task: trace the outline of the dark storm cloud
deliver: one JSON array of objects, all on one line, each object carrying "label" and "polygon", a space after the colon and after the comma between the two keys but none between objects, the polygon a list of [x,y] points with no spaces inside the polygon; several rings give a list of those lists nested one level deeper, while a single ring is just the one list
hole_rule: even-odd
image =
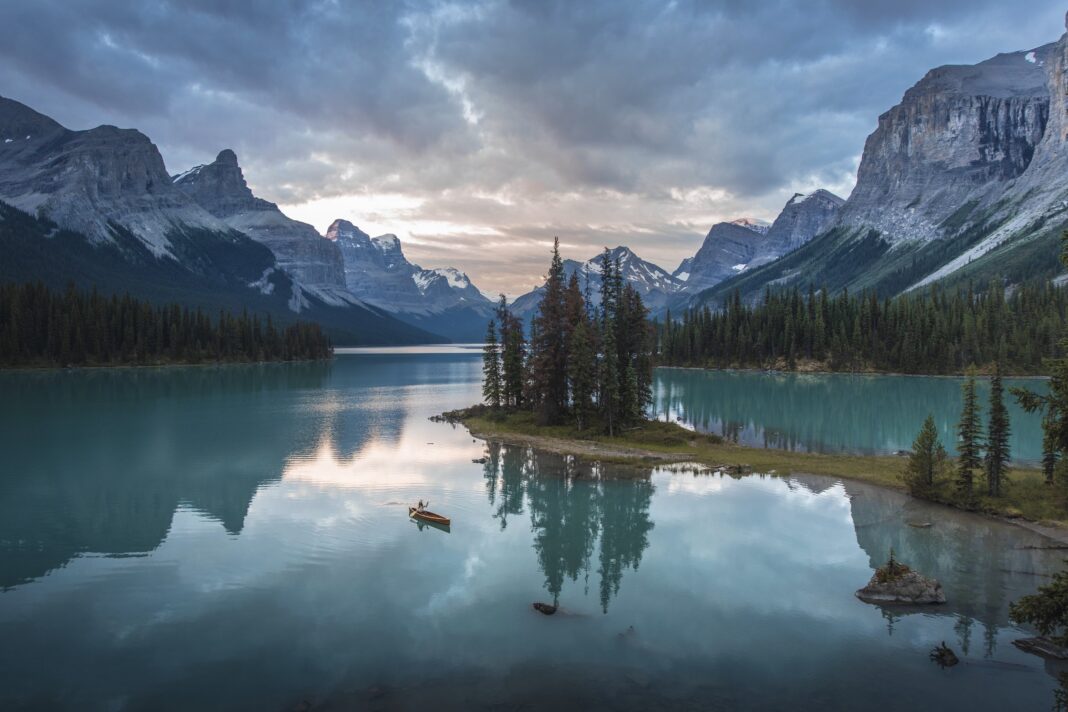
[{"label": "dark storm cloud", "polygon": [[[968,62],[1054,40],[1063,31],[1062,8],[1052,2],[1008,3],[1003,0],[746,2],[646,1],[323,2],[243,1],[130,2],[46,0],[0,3],[0,94],[17,98],[77,129],[108,122],[142,129],[159,144],[172,172],[211,159],[221,147],[235,147],[254,189],[323,227],[338,206],[358,222],[363,217],[413,237],[410,253],[431,265],[449,256],[494,290],[541,269],[533,255],[555,231],[583,257],[607,243],[624,242],[668,267],[697,246],[710,221],[750,213],[771,219],[791,192],[822,186],[848,192],[865,135],[910,85],[939,63]],[[464,264],[458,250],[486,245],[494,234],[496,250]]]}]

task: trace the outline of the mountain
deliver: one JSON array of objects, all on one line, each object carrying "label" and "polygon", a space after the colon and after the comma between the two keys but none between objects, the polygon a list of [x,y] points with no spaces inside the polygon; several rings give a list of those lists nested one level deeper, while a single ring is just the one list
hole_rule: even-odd
[{"label": "mountain", "polygon": [[336,299],[313,287],[306,287],[280,263],[272,249],[213,214],[173,181],[156,146],[140,131],[105,126],[82,131],[70,130],[15,100],[0,97],[0,278],[15,281],[41,280],[60,289],[69,282],[111,293],[128,292],[157,302],[172,301],[214,311],[220,308],[268,313],[282,323],[299,318],[319,321],[337,343],[422,343],[442,340],[351,297]]},{"label": "mountain", "polygon": [[766,221],[758,219],[744,217],[731,221],[731,224],[751,230],[760,234],[765,235],[769,232],[771,225]]},{"label": "mountain", "polygon": [[453,268],[424,269],[408,261],[404,254],[400,240],[392,233],[373,238],[348,221],[339,219],[333,222],[326,233],[326,239],[338,247],[344,266],[344,279],[347,289],[359,299],[388,311],[399,319],[433,332],[461,341],[481,341],[493,313],[493,303],[480,292],[463,272]]},{"label": "mountain", "polygon": [[753,259],[766,241],[766,229],[762,232],[755,229],[748,220],[731,221],[714,224],[705,238],[701,247],[688,265],[689,276],[685,281],[685,291],[696,292],[720,283],[744,270]]},{"label": "mountain", "polygon": [[[609,259],[619,263],[625,284],[631,285],[641,296],[651,314],[657,314],[667,307],[670,299],[683,288],[684,282],[656,265],[642,259],[626,246],[617,246],[608,252]],[[595,305],[600,305],[600,294],[603,253],[583,262],[567,259],[563,260],[565,283],[574,274],[578,275],[580,283],[585,291],[587,283],[591,302]],[[544,290],[543,284],[513,300],[510,310],[521,318],[528,321],[533,318]]]},{"label": "mountain", "polygon": [[750,269],[771,262],[780,257],[801,247],[817,235],[823,232],[832,224],[845,201],[827,190],[819,189],[809,194],[795,193],[787,203],[765,234],[765,239],[745,269]]},{"label": "mountain", "polygon": [[684,283],[688,281],[691,273],[694,257],[687,257],[682,260],[679,265],[671,274],[671,276],[680,282]]},{"label": "mountain", "polygon": [[230,227],[267,246],[275,255],[278,265],[307,289],[326,301],[338,305],[353,301],[345,288],[344,267],[340,250],[334,242],[324,238],[311,225],[294,220],[284,215],[275,204],[254,196],[247,184],[234,152],[228,148],[220,152],[213,163],[197,166],[173,178],[173,184],[190,197],[195,203]]},{"label": "mountain", "polygon": [[977,64],[945,66],[932,70],[904,94],[900,103],[879,117],[877,127],[865,143],[855,188],[825,232],[782,258],[750,270],[701,294],[694,303],[718,303],[735,289],[754,300],[767,286],[861,290],[871,288],[884,295],[893,295],[938,281],[949,285],[1000,279],[1013,283],[1032,278],[1051,278],[1060,272],[1058,240],[1068,221],[1068,73],[1068,34],[1056,42],[1029,50],[1001,54]]}]

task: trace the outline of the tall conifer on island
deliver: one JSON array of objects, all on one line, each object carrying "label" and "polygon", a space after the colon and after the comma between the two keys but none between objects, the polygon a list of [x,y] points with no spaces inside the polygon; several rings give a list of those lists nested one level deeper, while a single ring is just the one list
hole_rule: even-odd
[{"label": "tall conifer on island", "polygon": [[958,462],[956,483],[958,492],[969,502],[974,496],[974,474],[981,469],[983,464],[980,453],[981,443],[980,425],[976,391],[976,382],[974,376],[970,374],[962,387],[963,403],[961,417],[958,427]]},{"label": "tall conifer on island", "polygon": [[1003,387],[999,363],[995,363],[995,370],[991,382],[990,407],[985,465],[988,488],[988,494],[993,497],[1001,496],[1005,482],[1007,467],[1010,458],[1009,445],[1010,424],[1007,410],[1003,401]]},{"label": "tall conifer on island", "polygon": [[501,355],[501,405],[512,408],[518,408],[523,405],[525,341],[521,322],[508,310],[505,296],[501,293],[497,311],[497,321],[500,329]]},{"label": "tall conifer on island", "polygon": [[541,424],[557,424],[561,422],[568,406],[566,341],[570,326],[567,321],[563,264],[559,252],[559,239],[555,238],[552,258],[542,297],[532,325],[531,334],[529,374],[533,404]]},{"label": "tall conifer on island", "polygon": [[501,404],[501,360],[496,331],[495,320],[491,319],[488,325],[483,352],[483,384],[482,388],[483,398],[486,404],[495,409],[499,409]]},{"label": "tall conifer on island", "polygon": [[905,471],[905,480],[911,494],[919,496],[929,496],[934,489],[938,478],[945,468],[946,452],[939,439],[933,416],[928,415],[914,443]]}]

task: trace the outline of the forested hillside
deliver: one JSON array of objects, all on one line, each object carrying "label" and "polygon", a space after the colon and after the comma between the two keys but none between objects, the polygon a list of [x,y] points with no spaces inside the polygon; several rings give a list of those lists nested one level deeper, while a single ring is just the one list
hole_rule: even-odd
[{"label": "forested hillside", "polygon": [[332,345],[317,324],[300,322],[278,329],[269,315],[266,319],[243,312],[237,316],[221,310],[216,317],[178,305],[156,306],[128,295],[106,297],[95,291],[82,293],[72,285],[62,292],[54,292],[42,284],[7,284],[0,286],[0,366],[69,366],[140,365],[174,363],[233,362],[306,360],[330,358]]},{"label": "forested hillside", "polygon": [[833,297],[826,291],[767,292],[759,305],[747,305],[737,292],[718,311],[706,307],[686,312],[678,322],[669,318],[658,326],[659,359],[662,365],[788,369],[807,368],[841,371],[862,370],[944,374],[959,373],[971,366],[985,368],[999,361],[1005,371],[1020,374],[1043,373],[1043,359],[1059,355],[1058,343],[1068,317],[1068,292],[1049,283],[1021,285],[1008,294],[997,282],[981,293],[970,287],[951,291],[937,288],[882,300],[872,291],[853,296],[844,291]]}]

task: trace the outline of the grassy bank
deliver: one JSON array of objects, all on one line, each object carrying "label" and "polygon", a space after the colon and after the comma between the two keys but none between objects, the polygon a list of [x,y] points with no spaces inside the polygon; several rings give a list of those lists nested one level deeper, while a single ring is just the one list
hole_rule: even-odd
[{"label": "grassy bank", "polygon": [[[725,442],[717,436],[694,433],[674,423],[648,421],[640,427],[609,437],[592,428],[581,432],[571,426],[539,426],[531,414],[524,412],[496,414],[486,409],[477,407],[445,414],[446,420],[463,424],[476,436],[512,444],[533,446],[557,452],[610,461],[646,461],[650,463],[680,461],[695,462],[711,467],[738,468],[779,475],[816,474],[855,480],[904,491],[903,472],[906,458],[899,456],[874,456],[802,453],[771,449],[751,448]],[[1007,493],[999,498],[980,497],[971,507],[957,501],[952,486],[939,488],[937,501],[960,509],[972,509],[995,516],[1024,519],[1056,527],[1068,527],[1068,499],[1059,489],[1046,486],[1038,469],[1014,467],[1009,471]]]}]

